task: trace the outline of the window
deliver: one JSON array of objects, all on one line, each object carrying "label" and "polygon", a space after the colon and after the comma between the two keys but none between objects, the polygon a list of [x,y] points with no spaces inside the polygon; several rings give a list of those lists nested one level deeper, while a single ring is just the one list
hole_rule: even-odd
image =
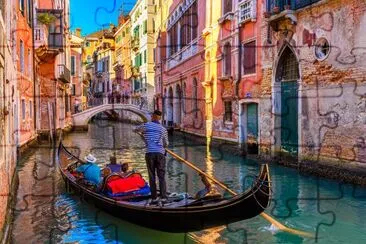
[{"label": "window", "polygon": [[226,43],[224,47],[224,63],[223,61],[224,69],[224,76],[228,76],[231,75],[231,45],[230,43]]},{"label": "window", "polygon": [[41,38],[41,30],[40,29],[36,29],[35,32],[35,40],[40,40]]},{"label": "window", "polygon": [[224,102],[225,112],[224,117],[224,121],[231,122],[232,122],[232,102],[230,101],[226,101]]},{"label": "window", "polygon": [[106,70],[104,71],[109,71],[109,58],[105,60],[105,62]]},{"label": "window", "polygon": [[31,119],[33,111],[31,110],[33,110],[32,107],[32,101],[29,101],[29,116]]},{"label": "window", "polygon": [[320,61],[325,60],[328,56],[330,50],[330,46],[328,40],[324,38],[319,38],[316,42],[314,47],[316,59]]},{"label": "window", "polygon": [[32,0],[28,0],[27,3],[27,16],[28,24],[31,25],[32,21]]},{"label": "window", "polygon": [[244,53],[243,57],[244,59],[243,63],[244,67],[244,75],[248,74],[252,74],[256,72],[256,42],[254,41],[252,41],[245,44],[244,45]]},{"label": "window", "polygon": [[31,76],[32,61],[31,54],[31,49],[28,49],[28,60],[27,58],[28,62],[27,60],[28,64],[28,76]]},{"label": "window", "polygon": [[134,37],[137,38],[139,37],[139,26],[136,26],[134,29]]},{"label": "window", "polygon": [[21,103],[22,109],[22,120],[25,120],[26,114],[26,108],[25,101],[23,98]]},{"label": "window", "polygon": [[198,18],[197,5],[197,1],[196,1],[192,4],[191,9],[191,19],[192,39],[196,39],[197,38],[198,30]]},{"label": "window", "polygon": [[74,84],[72,84],[72,95],[75,96],[76,94],[76,85]]},{"label": "window", "polygon": [[74,76],[75,74],[75,65],[76,57],[75,56],[71,56],[71,75]]},{"label": "window", "polygon": [[65,95],[65,111],[66,113],[69,112],[70,108],[69,107],[69,97],[67,93]]},{"label": "window", "polygon": [[118,35],[116,39],[116,43],[119,43],[121,41],[122,37],[121,35]]},{"label": "window", "polygon": [[147,32],[147,21],[146,19],[143,23],[143,33],[146,34]]},{"label": "window", "polygon": [[147,63],[147,52],[148,51],[144,50],[144,63]]},{"label": "window", "polygon": [[24,61],[24,44],[22,40],[20,40],[20,55],[19,53],[20,57],[19,56],[20,60],[20,71],[23,72],[24,72],[24,64],[25,66]]},{"label": "window", "polygon": [[185,46],[192,42],[196,37],[197,39],[198,29],[197,4],[196,0],[183,14],[178,20],[173,22],[168,31],[169,53],[169,55],[174,55],[180,48]]},{"label": "window", "polygon": [[223,13],[224,15],[232,11],[232,0],[224,0],[223,3]]},{"label": "window", "polygon": [[22,13],[23,15],[24,13],[24,9],[25,5],[24,0],[19,0],[19,8]]},{"label": "window", "polygon": [[244,22],[253,18],[253,19],[256,18],[255,13],[256,8],[256,4],[252,2],[254,2],[254,0],[247,0],[240,3],[239,8],[239,23]]},{"label": "window", "polygon": [[193,84],[193,92],[192,96],[193,95],[192,99],[193,103],[193,111],[195,115],[195,118],[199,117],[198,116],[198,86],[197,81],[194,77]]},{"label": "window", "polygon": [[184,82],[183,85],[183,89],[182,93],[183,97],[182,102],[183,100],[183,114],[187,113],[186,112],[186,91],[187,93],[186,89],[187,91],[186,86],[186,82]]},{"label": "window", "polygon": [[88,40],[85,44],[86,47],[89,47],[90,46],[90,42]]},{"label": "window", "polygon": [[135,66],[139,67],[140,66],[142,65],[142,55],[143,54],[139,53],[135,56]]}]

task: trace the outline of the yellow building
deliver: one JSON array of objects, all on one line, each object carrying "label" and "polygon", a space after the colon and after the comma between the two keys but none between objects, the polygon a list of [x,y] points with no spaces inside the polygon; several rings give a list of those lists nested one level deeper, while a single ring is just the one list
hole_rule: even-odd
[{"label": "yellow building", "polygon": [[131,80],[132,73],[131,68],[131,38],[130,34],[131,24],[129,16],[120,16],[119,21],[118,29],[114,35],[115,41],[115,62],[113,63],[113,67],[115,71],[116,75],[116,91],[123,97],[125,102],[130,101],[129,99],[131,96],[132,89]]},{"label": "yellow building", "polygon": [[89,101],[89,106],[92,106],[107,102],[112,93],[113,83],[115,79],[115,72],[113,69],[113,65],[115,57],[115,45],[114,38],[115,28],[112,24],[109,29],[102,30],[88,35],[84,38],[83,55],[83,63],[84,81],[89,82],[89,92],[91,95]]},{"label": "yellow building", "polygon": [[138,0],[130,13],[131,23],[130,36],[131,34],[131,47],[132,71],[133,75],[132,80],[133,102],[147,109],[153,109],[154,83],[154,62],[153,55],[155,44],[155,28],[156,8],[153,0]]}]

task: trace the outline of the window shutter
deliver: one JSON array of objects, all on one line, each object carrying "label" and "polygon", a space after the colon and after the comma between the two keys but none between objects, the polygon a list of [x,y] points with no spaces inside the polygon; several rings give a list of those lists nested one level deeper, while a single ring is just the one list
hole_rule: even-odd
[{"label": "window shutter", "polygon": [[256,56],[255,41],[254,41],[244,44],[244,63],[243,61],[244,67],[244,74],[251,74],[256,72]]}]

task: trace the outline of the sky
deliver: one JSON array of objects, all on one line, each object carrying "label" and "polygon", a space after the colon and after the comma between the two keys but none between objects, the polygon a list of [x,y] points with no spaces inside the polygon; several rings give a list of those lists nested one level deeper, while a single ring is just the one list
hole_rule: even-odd
[{"label": "sky", "polygon": [[103,27],[106,28],[108,27],[110,23],[117,25],[118,21],[118,16],[121,12],[122,8],[125,13],[132,9],[134,4],[137,0],[70,0],[70,22],[71,30],[73,31],[78,27],[82,29],[82,34],[84,35],[89,34],[95,31],[101,30]]}]

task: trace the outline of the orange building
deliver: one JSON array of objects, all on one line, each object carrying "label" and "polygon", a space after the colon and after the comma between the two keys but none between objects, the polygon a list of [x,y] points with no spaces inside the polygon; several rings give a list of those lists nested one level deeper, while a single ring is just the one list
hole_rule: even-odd
[{"label": "orange building", "polygon": [[36,63],[37,67],[37,82],[39,82],[37,93],[39,110],[39,122],[38,127],[39,131],[48,133],[51,130],[63,129],[71,125],[71,106],[69,97],[71,77],[70,70],[70,53],[68,39],[68,23],[69,1],[52,1],[40,0],[35,2],[35,6],[37,13],[36,23],[34,28],[35,34]]},{"label": "orange building", "polygon": [[71,55],[70,65],[71,83],[71,92],[70,96],[71,102],[72,107],[71,108],[72,113],[80,112],[86,108],[87,100],[87,90],[88,86],[87,82],[83,83],[82,59],[82,51],[84,39],[81,38],[81,29],[77,28],[74,34],[71,35],[70,45]]},{"label": "orange building", "polygon": [[32,22],[32,16],[33,10],[32,1],[20,0],[22,1],[15,1],[17,20],[17,24],[15,33],[17,61],[16,68],[17,66],[17,91],[20,99],[15,103],[18,104],[16,117],[17,121],[17,132],[16,134],[19,148],[21,147],[36,137],[34,97],[33,54]]}]

